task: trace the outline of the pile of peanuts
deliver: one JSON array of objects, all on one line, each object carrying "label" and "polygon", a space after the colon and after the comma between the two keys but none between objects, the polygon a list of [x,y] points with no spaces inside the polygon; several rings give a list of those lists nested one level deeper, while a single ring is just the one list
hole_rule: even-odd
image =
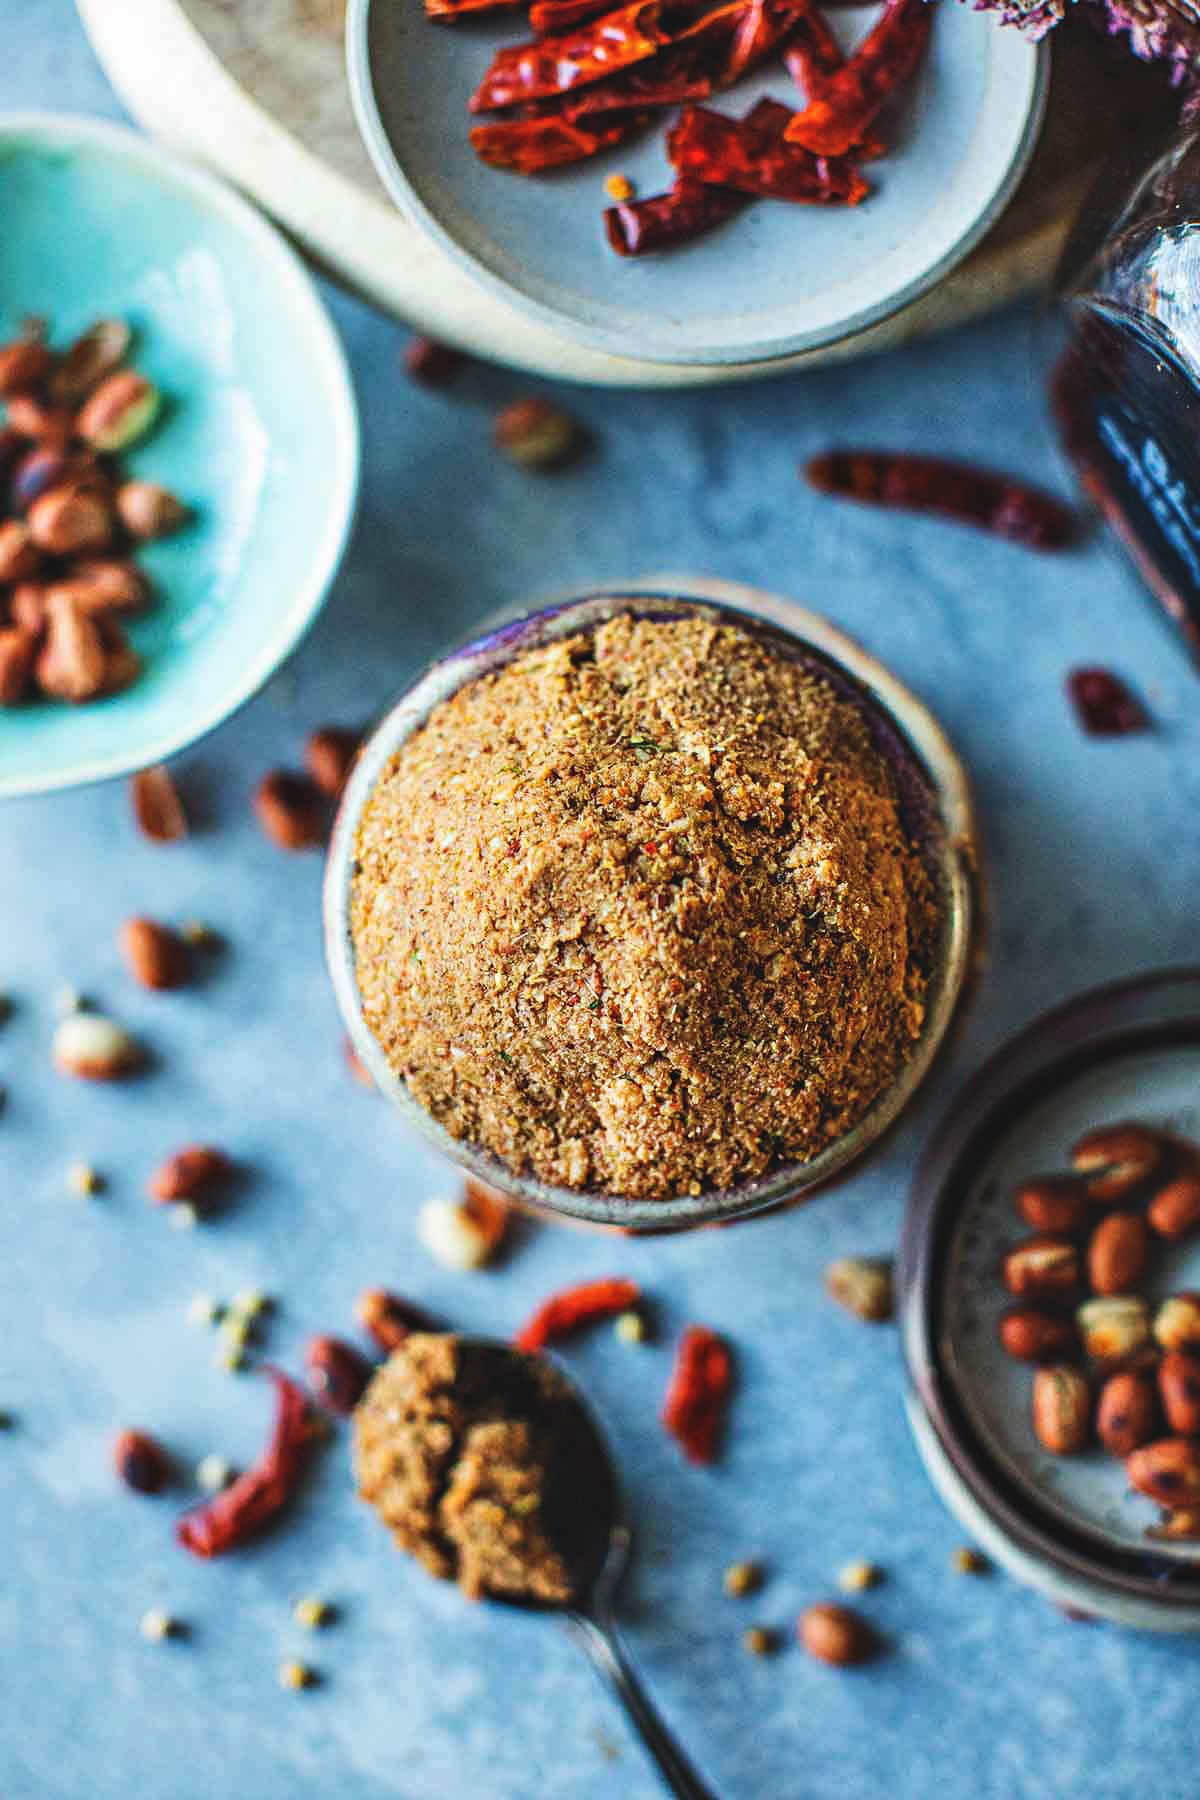
[{"label": "pile of peanuts", "polygon": [[1175,1292],[1153,1313],[1140,1291],[1155,1242],[1176,1243],[1200,1231],[1200,1146],[1143,1123],[1123,1123],[1090,1130],[1072,1148],[1073,1173],[1038,1177],[1019,1186],[1013,1197],[1017,1213],[1038,1234],[1017,1244],[1003,1260],[1003,1282],[1017,1302],[1000,1319],[1000,1343],[1011,1357],[1038,1365],[1032,1389],[1032,1427],[1041,1446],[1054,1455],[1077,1455],[1095,1439],[1124,1463],[1131,1486],[1161,1506],[1164,1518],[1151,1537],[1200,1539],[1200,1292]]},{"label": "pile of peanuts", "polygon": [[161,398],[154,384],[126,364],[133,336],[123,321],[101,320],[61,354],[50,349],[41,321],[30,321],[21,337],[0,347],[0,396],[7,410],[0,436],[0,706],[15,706],[36,692],[59,701],[83,702],[121,691],[137,677],[141,665],[121,626],[121,616],[143,609],[150,599],[149,583],[130,557],[137,545],[177,529],[188,515],[178,499],[154,482],[123,479],[115,458],[150,431],[160,412]]}]

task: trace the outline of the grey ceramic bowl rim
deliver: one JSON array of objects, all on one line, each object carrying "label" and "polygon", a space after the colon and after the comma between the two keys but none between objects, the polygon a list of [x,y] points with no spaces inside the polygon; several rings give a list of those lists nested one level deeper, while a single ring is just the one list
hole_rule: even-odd
[{"label": "grey ceramic bowl rim", "polygon": [[1049,1515],[1038,1512],[990,1462],[965,1423],[938,1350],[940,1270],[949,1241],[951,1211],[973,1164],[1014,1114],[1047,1091],[1047,1085],[1124,1050],[1183,1037],[1200,1041],[1200,966],[1162,969],[1095,987],[1042,1015],[999,1048],[956,1095],[918,1165],[902,1232],[896,1275],[911,1424],[927,1470],[952,1510],[987,1534],[990,1551],[1018,1577],[1052,1596],[1143,1628],[1200,1629],[1200,1563],[1147,1549],[1140,1554],[1112,1546],[1090,1528],[1068,1533]]},{"label": "grey ceramic bowl rim", "polygon": [[[931,712],[877,661],[829,621],[786,600],[740,584],[686,576],[646,578],[552,598],[468,640],[436,661],[386,714],[367,741],[343,794],[328,850],[323,903],[326,956],[340,1010],[354,1049],[375,1083],[428,1142],[453,1162],[537,1213],[627,1232],[661,1232],[722,1223],[781,1205],[832,1180],[888,1131],[923,1083],[955,1015],[973,965],[977,920],[975,816],[966,772]],[[460,687],[525,650],[590,627],[628,609],[658,616],[703,616],[734,621],[815,662],[856,696],[869,720],[892,740],[891,756],[904,756],[928,806],[929,853],[944,891],[944,922],[941,960],[921,1037],[895,1083],[877,1098],[856,1127],[805,1164],[788,1164],[730,1189],[650,1201],[572,1189],[513,1173],[482,1148],[453,1138],[412,1096],[390,1066],[362,1016],[350,924],[355,832],[365,801],[383,767],[437,705]]]}]

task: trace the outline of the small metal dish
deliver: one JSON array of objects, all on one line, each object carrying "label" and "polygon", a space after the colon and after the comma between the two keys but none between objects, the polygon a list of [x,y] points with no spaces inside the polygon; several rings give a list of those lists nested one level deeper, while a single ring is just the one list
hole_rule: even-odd
[{"label": "small metal dish", "polygon": [[[548,603],[498,626],[441,658],[392,708],[373,732],[346,787],[331,841],[324,890],[325,949],[339,1005],[354,1047],[376,1083],[417,1129],[451,1160],[537,1213],[634,1233],[657,1232],[724,1223],[798,1199],[840,1175],[883,1136],[921,1087],[958,1010],[978,946],[976,821],[965,771],[931,713],[883,667],[828,621],[788,601],[736,584],[685,577],[642,580]],[[784,1165],[736,1188],[641,1202],[610,1193],[580,1191],[513,1174],[491,1154],[453,1138],[414,1099],[392,1069],[363,1019],[350,928],[350,899],[357,823],[374,781],[399,747],[448,695],[521,652],[592,626],[626,610],[657,617],[701,616],[735,622],[818,669],[864,710],[879,748],[894,769],[908,831],[922,849],[942,898],[943,928],[922,1034],[894,1084],[877,1098],[855,1128],[807,1163]]]},{"label": "small metal dish", "polygon": [[[1014,1575],[1064,1606],[1153,1630],[1200,1631],[1200,1543],[1150,1539],[1158,1515],[1150,1502],[1130,1490],[1121,1464],[1098,1451],[1063,1459],[1046,1454],[1033,1435],[1029,1419],[1031,1370],[1005,1357],[996,1338],[999,1320],[1010,1301],[999,1279],[1000,1258],[1023,1233],[1009,1200],[1015,1183],[1066,1165],[1068,1146],[1090,1126],[1136,1117],[1190,1136],[1200,1136],[1200,968],[1156,972],[1091,991],[1039,1020],[995,1055],[959,1095],[918,1168],[902,1238],[897,1274],[910,1420],[925,1466],[944,1501],[982,1546]],[[1159,1245],[1145,1288],[1153,1301],[1176,1289],[1200,1286],[1200,1247]]]}]

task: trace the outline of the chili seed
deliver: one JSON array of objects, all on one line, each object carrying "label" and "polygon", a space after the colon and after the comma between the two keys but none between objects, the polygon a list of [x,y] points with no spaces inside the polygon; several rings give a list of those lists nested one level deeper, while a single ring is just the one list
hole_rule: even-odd
[{"label": "chili seed", "polygon": [[104,1184],[103,1179],[94,1167],[84,1162],[78,1161],[69,1165],[67,1172],[67,1186],[71,1192],[82,1197],[92,1196],[102,1191]]},{"label": "chili seed", "polygon": [[644,1318],[636,1311],[628,1311],[619,1315],[614,1324],[614,1332],[619,1341],[628,1344],[635,1344],[643,1342],[646,1336],[646,1328]]},{"label": "chili seed", "polygon": [[210,1453],[197,1464],[195,1471],[195,1481],[202,1491],[209,1493],[221,1492],[232,1480],[234,1471],[228,1460],[215,1453]]},{"label": "chili seed", "polygon": [[333,1621],[333,1608],[325,1601],[312,1595],[298,1600],[293,1610],[293,1617],[298,1624],[308,1629],[314,1630],[322,1628]]},{"label": "chili seed", "polygon": [[879,1566],[867,1561],[854,1561],[844,1566],[838,1576],[838,1585],[843,1591],[852,1592],[862,1591],[879,1585],[883,1578],[883,1571]]},{"label": "chili seed", "polygon": [[959,1547],[951,1555],[951,1567],[958,1574],[980,1575],[989,1572],[990,1565],[982,1553],[971,1547]]},{"label": "chili seed", "polygon": [[286,1689],[297,1691],[314,1686],[317,1677],[310,1666],[297,1660],[283,1662],[279,1670],[279,1684]]},{"label": "chili seed", "polygon": [[143,1614],[140,1623],[141,1635],[150,1642],[161,1642],[181,1634],[180,1622],[162,1608],[151,1608]]}]

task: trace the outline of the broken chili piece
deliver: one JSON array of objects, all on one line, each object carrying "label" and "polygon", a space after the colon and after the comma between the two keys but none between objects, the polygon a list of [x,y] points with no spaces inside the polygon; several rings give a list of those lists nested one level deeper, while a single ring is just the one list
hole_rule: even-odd
[{"label": "broken chili piece", "polygon": [[425,0],[425,12],[430,19],[449,23],[460,17],[476,17],[483,13],[498,11],[512,11],[522,0]]},{"label": "broken chili piece", "polygon": [[1067,691],[1082,726],[1089,734],[1099,736],[1117,736],[1142,732],[1150,729],[1150,720],[1142,704],[1121,678],[1111,671],[1101,667],[1086,667],[1073,670],[1067,678]]},{"label": "broken chili piece", "polygon": [[615,1317],[635,1305],[639,1297],[638,1284],[623,1278],[603,1278],[558,1292],[541,1305],[516,1335],[514,1345],[522,1351],[537,1352],[591,1324]]},{"label": "broken chili piece", "polygon": [[597,123],[594,128],[576,124],[563,116],[529,117],[477,126],[470,131],[470,144],[482,161],[491,166],[527,175],[584,160],[620,145],[648,122],[648,113],[617,118],[609,124]]},{"label": "broken chili piece", "polygon": [[608,0],[534,0],[529,16],[531,29],[539,36],[559,35],[609,11]]},{"label": "broken chili piece", "polygon": [[284,1506],[296,1487],[312,1436],[307,1397],[296,1383],[276,1369],[267,1366],[266,1372],[276,1387],[277,1412],[271,1438],[261,1459],[210,1501],[185,1514],[176,1527],[177,1540],[198,1557],[217,1557],[255,1534]]},{"label": "broken chili piece", "polygon": [[764,101],[741,122],[703,107],[688,106],[667,138],[668,155],[679,173],[760,196],[796,202],[855,205],[871,191],[852,161],[814,156],[787,143],[784,132],[790,111],[776,102]]},{"label": "broken chili piece", "polygon": [[818,491],[883,506],[940,514],[961,522],[973,524],[1031,548],[1047,551],[1065,546],[1075,535],[1075,520],[1070,510],[1052,497],[1026,485],[975,467],[939,458],[881,452],[852,450],[827,453],[812,459],[804,469],[808,483]]},{"label": "broken chili piece", "polygon": [[789,35],[783,58],[789,73],[810,101],[816,98],[830,78],[844,67],[846,59],[832,31],[822,13],[814,6],[808,6],[802,11]]},{"label": "broken chili piece", "polygon": [[728,1347],[718,1335],[704,1326],[689,1326],[682,1336],[662,1415],[662,1423],[678,1441],[689,1461],[705,1465],[714,1461],[732,1383],[732,1364]]},{"label": "broken chili piece", "polygon": [[750,197],[733,189],[703,183],[688,176],[680,176],[668,192],[643,199],[623,202],[606,209],[603,217],[609,245],[620,255],[632,257],[668,249],[697,238],[718,227],[750,203]]},{"label": "broken chili piece", "polygon": [[933,8],[929,0],[886,0],[882,15],[870,34],[844,65],[826,80],[804,110],[796,114],[787,130],[787,140],[826,157],[844,155],[867,131],[885,102],[914,72],[924,52],[932,24]]}]

